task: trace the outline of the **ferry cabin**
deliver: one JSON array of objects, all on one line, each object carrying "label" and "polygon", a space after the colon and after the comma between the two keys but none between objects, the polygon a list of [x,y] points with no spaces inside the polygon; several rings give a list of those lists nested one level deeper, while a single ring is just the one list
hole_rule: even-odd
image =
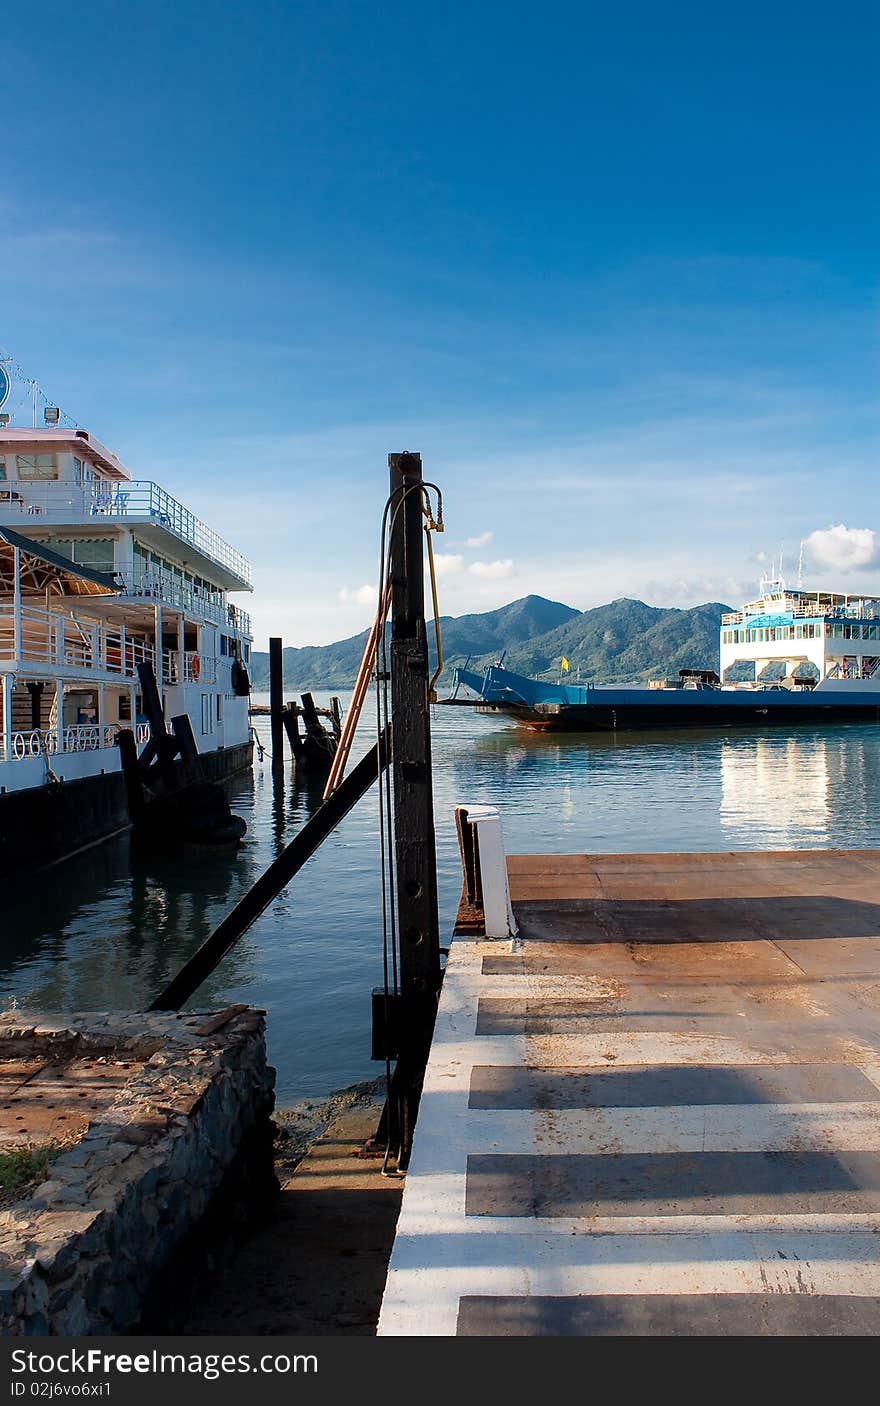
[{"label": "ferry cabin", "polygon": [[760,598],[722,616],[720,635],[720,675],[724,682],[737,665],[747,664],[754,669],[754,681],[759,681],[764,674],[780,673],[790,680],[810,678],[814,683],[828,681],[861,681],[873,678],[880,662],[880,599],[870,596],[787,588],[781,583],[769,583]]},{"label": "ferry cabin", "polygon": [[251,568],[243,556],[154,482],[135,481],[118,459],[85,430],[0,429],[0,793],[118,769],[117,730],[132,726],[142,744],[148,734],[140,709],[137,663],[148,659],[154,668],[166,718],[188,713],[202,753],[241,751],[241,765],[250,755],[247,687],[242,692],[240,665],[249,665],[251,642],[249,615],[228,600],[228,592],[251,591]]}]

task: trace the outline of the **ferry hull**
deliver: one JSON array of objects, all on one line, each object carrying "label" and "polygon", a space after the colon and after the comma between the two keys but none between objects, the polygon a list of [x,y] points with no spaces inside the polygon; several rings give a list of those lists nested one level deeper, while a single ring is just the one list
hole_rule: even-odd
[{"label": "ferry hull", "polygon": [[740,727],[756,729],[768,726],[817,725],[840,722],[880,723],[880,702],[843,704],[839,702],[820,703],[811,699],[803,705],[793,700],[778,705],[750,702],[750,706],[713,705],[694,703],[673,706],[660,703],[601,705],[551,705],[546,707],[509,709],[519,720],[534,730],[549,731],[610,731],[713,727],[717,728]]},{"label": "ferry hull", "polygon": [[756,729],[771,726],[813,725],[843,722],[880,723],[880,687],[872,680],[826,682],[809,691],[784,688],[729,689],[713,687],[645,688],[620,688],[570,684],[554,684],[521,676],[494,665],[481,676],[458,670],[458,679],[481,697],[477,711],[502,713],[537,731],[613,731],[711,727]]},{"label": "ferry hull", "polygon": [[[127,830],[130,826],[124,780],[120,770],[65,782],[55,786],[42,786],[0,795],[0,878],[21,878],[52,863],[65,859],[95,843]],[[200,758],[206,780],[222,781],[250,767],[252,762],[252,742],[203,753]]]}]

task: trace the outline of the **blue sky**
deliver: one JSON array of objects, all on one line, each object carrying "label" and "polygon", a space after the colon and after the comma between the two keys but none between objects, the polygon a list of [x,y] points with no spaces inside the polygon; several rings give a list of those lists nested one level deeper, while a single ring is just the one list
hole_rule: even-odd
[{"label": "blue sky", "polygon": [[328,641],[360,630],[368,621],[389,449],[418,449],[447,496],[441,609],[457,615],[536,591],[584,608],[627,593],[661,605],[736,598],[754,587],[764,561],[784,544],[791,575],[801,539],[809,539],[806,582],[880,590],[880,520],[874,488],[878,440],[878,7],[874,5],[693,5],[503,4],[212,3],[107,4],[50,4],[4,17],[0,343],[141,477],[155,477],[253,558],[257,643],[273,632],[296,644]]}]

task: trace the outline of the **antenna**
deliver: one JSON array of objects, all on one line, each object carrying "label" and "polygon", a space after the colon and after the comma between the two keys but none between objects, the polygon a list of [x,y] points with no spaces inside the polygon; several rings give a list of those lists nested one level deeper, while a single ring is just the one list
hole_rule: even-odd
[{"label": "antenna", "polygon": [[804,559],[804,541],[802,538],[800,545],[798,562],[797,585],[798,589],[802,589],[803,583]]},{"label": "antenna", "polygon": [[[44,422],[47,427],[63,425],[73,429],[78,428],[78,422],[55,402],[51,402],[36,378],[28,376],[23,367],[0,344],[0,401],[8,416],[7,423],[16,419],[17,413],[26,414],[34,429],[38,428],[40,420],[40,409],[42,404]],[[24,411],[24,405],[28,405],[28,411]]]}]

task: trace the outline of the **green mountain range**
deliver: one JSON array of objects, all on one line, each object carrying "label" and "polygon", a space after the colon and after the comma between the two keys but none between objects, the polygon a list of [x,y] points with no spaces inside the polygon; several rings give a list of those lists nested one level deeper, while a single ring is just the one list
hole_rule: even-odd
[{"label": "green mountain range", "polygon": [[[450,685],[452,668],[470,659],[470,666],[479,670],[504,655],[505,666],[526,675],[558,674],[562,655],[569,659],[572,676],[596,682],[633,682],[677,673],[680,668],[718,668],[720,617],[732,607],[715,602],[688,609],[659,608],[625,597],[585,612],[532,594],[491,612],[440,619],[445,669],[439,685]],[[350,687],[354,680],[367,638],[367,631],[330,645],[283,649],[284,683],[286,689]],[[254,692],[269,688],[268,653],[252,652],[251,675]],[[433,630],[428,628],[433,660]]]}]

